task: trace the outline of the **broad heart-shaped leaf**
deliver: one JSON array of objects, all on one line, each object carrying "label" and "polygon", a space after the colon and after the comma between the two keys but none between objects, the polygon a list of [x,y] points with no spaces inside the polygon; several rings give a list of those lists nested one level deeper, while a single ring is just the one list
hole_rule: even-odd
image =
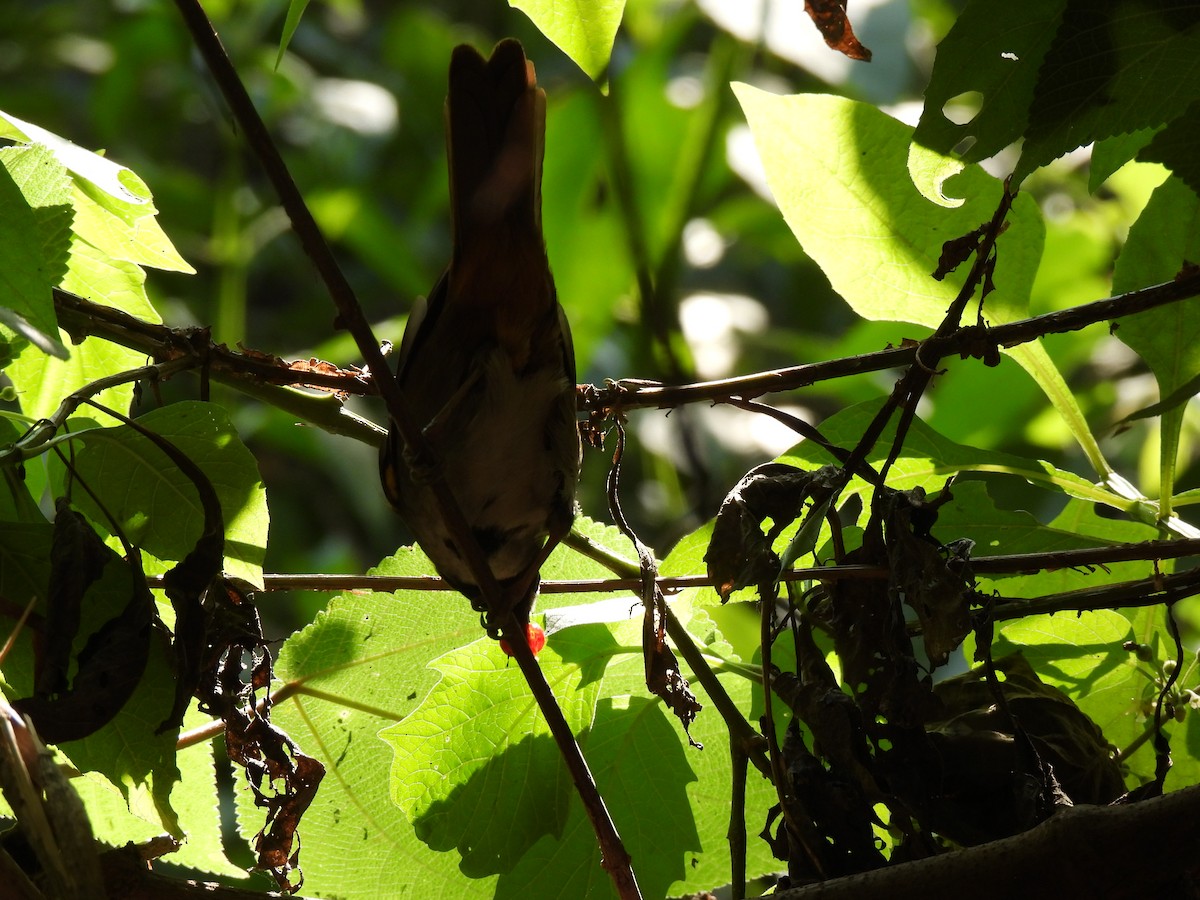
[{"label": "broad heart-shaped leaf", "polygon": [[65,359],[69,354],[59,340],[51,289],[61,278],[68,243],[71,212],[69,204],[69,182],[64,171],[45,147],[0,148],[0,331],[0,365],[5,365],[24,341],[34,344],[39,350]]},{"label": "broad heart-shaped leaf", "polygon": [[[287,640],[278,659],[274,721],[327,766],[329,772],[301,826],[305,891],[320,896],[391,896],[418,889],[424,898],[612,896],[585,813],[572,792],[559,840],[545,834],[507,875],[464,878],[457,854],[431,851],[390,797],[391,748],[376,736],[381,728],[406,720],[438,686],[439,673],[428,665],[431,658],[467,660],[470,667],[506,679],[506,673],[487,670],[504,662],[493,642],[480,639],[478,616],[455,594],[403,591],[392,594],[351,594],[335,598],[311,626]],[[552,685],[582,684],[585,697],[597,697],[590,725],[579,737],[605,799],[635,861],[645,896],[674,895],[722,883],[728,878],[728,740],[720,717],[706,709],[692,726],[692,734],[709,745],[703,753],[687,749],[681,730],[645,692],[637,633],[640,623],[628,618],[630,600],[612,596],[611,605],[622,609],[618,624],[589,623],[551,630],[542,658],[559,676]],[[544,577],[595,577],[605,570],[561,546],[543,569]],[[421,552],[405,548],[379,566],[378,575],[427,574],[431,566]],[[763,811],[772,803],[762,779],[750,778],[747,817],[751,835],[761,828]],[[243,834],[252,835],[261,825],[261,813],[239,792],[239,821]],[[754,685],[745,679],[725,674],[723,680],[736,701],[749,709]],[[750,872],[767,872],[772,865],[762,842],[750,841]],[[620,553],[613,530],[582,521],[583,531]],[[586,621],[586,610],[559,608],[556,621]],[[521,782],[535,797],[557,788],[557,776],[548,784]],[[498,753],[480,765],[502,765],[516,756]],[[555,594],[539,603],[562,607]],[[639,825],[650,804],[656,816]],[[547,890],[534,892],[527,886],[535,880]]]},{"label": "broad heart-shaped leaf", "polygon": [[615,36],[624,11],[625,0],[575,0],[565,3],[560,0],[509,0],[509,5],[524,12],[545,36],[568,55],[592,79],[598,79],[607,67]]},{"label": "broad heart-shaped leaf", "polygon": [[[1113,291],[1118,293],[1172,280],[1185,262],[1200,259],[1200,204],[1195,193],[1174,176],[1156,188],[1148,204],[1132,227],[1114,271]],[[1142,357],[1152,370],[1158,383],[1161,398],[1165,399],[1200,375],[1200,312],[1195,301],[1184,301],[1123,318],[1117,324],[1115,334]],[[1176,461],[1185,405],[1179,405],[1162,413],[1160,477],[1161,496],[1168,497],[1173,493]]]},{"label": "broad heart-shaped leaf", "polygon": [[[475,877],[506,872],[545,833],[557,838],[566,816],[570,787],[555,744],[520,671],[500,652],[482,652],[480,640],[429,663],[442,677],[415,712],[379,734],[395,751],[390,780],[392,798],[414,825],[418,837],[436,851],[458,849],[464,874]],[[540,654],[539,663],[552,685],[574,735],[590,727],[600,682],[593,680],[584,688],[582,668],[563,664],[553,648]],[[612,640],[606,629],[597,630]]]},{"label": "broad heart-shaped leaf", "polygon": [[[76,469],[131,542],[160,560],[179,561],[191,550],[202,533],[204,518],[199,496],[191,481],[152,443],[129,426],[92,429],[84,433],[74,460]],[[222,407],[197,401],[184,401],[149,412],[136,421],[167,439],[201,468],[215,487],[225,523],[225,572],[260,585],[269,519],[264,489],[254,458],[241,442]],[[88,493],[79,492],[79,505],[100,527],[111,528],[107,518]]]},{"label": "broad heart-shaped leaf", "polygon": [[[158,823],[158,831],[182,832],[169,798],[179,777],[175,757],[176,732],[153,733],[171,710],[174,683],[164,641],[152,632],[149,660],[135,693],[112,721],[86,739],[64,743],[59,748],[81,772],[98,772],[121,791],[130,809],[141,818]],[[34,596],[43,597],[49,581],[52,525],[0,523],[0,597],[21,598],[22,605]],[[120,612],[128,601],[132,590],[128,568],[109,564],[100,580],[88,590],[83,608],[83,616],[75,646],[76,653],[102,624]],[[32,695],[35,649],[30,627],[26,627],[2,665],[5,692],[11,700]]]}]

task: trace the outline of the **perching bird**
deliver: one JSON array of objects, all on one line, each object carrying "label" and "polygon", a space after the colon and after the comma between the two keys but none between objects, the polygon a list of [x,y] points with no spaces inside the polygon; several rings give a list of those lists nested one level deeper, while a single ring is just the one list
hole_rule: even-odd
[{"label": "perching bird", "polygon": [[[513,609],[520,624],[527,625],[545,556],[571,528],[581,451],[575,417],[575,363],[569,327],[556,295],[541,228],[541,191],[546,99],[518,40],[500,41],[487,61],[471,46],[457,46],[451,58],[446,115],[453,239],[452,260],[427,300],[414,305],[400,348],[396,374],[408,410],[424,434],[433,458],[430,469],[414,461],[392,422],[380,462],[383,489],[443,578],[485,613],[489,611],[462,552],[456,547],[428,483],[440,475],[451,489],[502,590],[501,611]],[[501,623],[484,616],[486,628],[495,637]]]}]

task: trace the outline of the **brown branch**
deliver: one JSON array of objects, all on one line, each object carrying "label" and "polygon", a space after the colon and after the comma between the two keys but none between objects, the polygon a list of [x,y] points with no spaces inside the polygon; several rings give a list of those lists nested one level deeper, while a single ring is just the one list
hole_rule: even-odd
[{"label": "brown branch", "polygon": [[141,320],[120,310],[90,301],[55,287],[54,300],[59,323],[77,342],[88,336],[96,336],[152,357],[155,361],[192,360],[196,367],[206,366],[213,376],[226,375],[230,379],[250,379],[267,384],[305,387],[341,394],[371,394],[375,392],[368,376],[358,368],[342,369],[315,359],[288,362],[276,356],[253,350],[231,350],[227,345],[213,342],[209,328],[173,328]]},{"label": "brown branch", "polygon": [[1154,575],[1143,579],[1093,588],[1088,588],[1027,599],[1002,597],[997,599],[993,607],[993,620],[1001,621],[1035,615],[1068,611],[1081,612],[1128,607],[1144,607],[1171,603],[1200,593],[1200,568],[1193,568],[1181,573],[1169,575]]},{"label": "brown branch", "polygon": [[[1040,571],[1105,565],[1123,562],[1165,560],[1200,554],[1200,539],[1150,541],[1112,546],[1025,554],[982,556],[971,559],[971,570],[978,575],[1032,574]],[[455,590],[437,576],[390,576],[307,574],[265,574],[263,578],[265,592],[298,590],[330,592],[356,590],[391,592],[402,590],[441,591]],[[607,579],[574,579],[542,582],[541,592],[548,594],[640,591],[642,580],[630,574],[637,567],[616,556],[599,560],[612,567],[623,563],[622,577]],[[883,566],[845,565],[796,568],[782,575],[781,581],[831,580],[849,578],[888,578],[889,571]],[[663,592],[676,592],[689,588],[711,587],[714,583],[706,575],[660,577],[657,581]],[[581,535],[573,535],[563,542],[584,553],[587,539]],[[150,576],[148,581],[152,587],[160,586],[161,576]]]},{"label": "brown branch", "polygon": [[[723,401],[731,397],[746,399],[802,388],[824,381],[910,365],[916,359],[916,343],[869,353],[720,380],[682,385],[667,385],[630,381],[616,381],[603,388],[591,388],[585,399],[585,405],[594,410],[650,408],[673,408],[687,403]],[[1048,334],[1066,333],[1200,295],[1200,271],[1187,271],[1171,282],[1150,286],[1106,299],[981,330],[973,327],[960,330],[948,337],[927,340],[923,354],[943,358],[952,355],[970,356],[982,346],[1014,347]]]},{"label": "brown branch", "polygon": [[154,872],[133,844],[128,844],[122,847],[110,849],[100,855],[100,863],[104,881],[103,887],[108,897],[126,900],[260,900],[287,895],[248,888],[246,889],[171,877]]},{"label": "brown branch", "polygon": [[1063,811],[1025,833],[979,846],[773,894],[777,900],[924,900],[968,894],[974,900],[1061,900],[1063,896],[1102,897],[1114,900],[1191,895],[1182,888],[1185,882],[1194,883],[1196,868],[1195,848],[1200,842],[1200,785],[1157,798],[1123,806],[1079,806]]}]

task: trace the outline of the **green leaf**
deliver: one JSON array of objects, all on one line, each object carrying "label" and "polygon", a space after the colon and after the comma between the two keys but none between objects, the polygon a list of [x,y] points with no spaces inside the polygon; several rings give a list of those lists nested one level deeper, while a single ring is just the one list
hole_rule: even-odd
[{"label": "green leaf", "polygon": [[[418,708],[401,722],[379,733],[395,752],[390,780],[392,798],[413,823],[418,837],[436,851],[458,849],[464,874],[474,877],[507,872],[539,837],[561,833],[571,788],[553,740],[521,673],[490,639],[483,638],[429,663],[443,677]],[[564,665],[551,646],[538,659],[575,734],[591,724],[599,682],[583,687],[581,667]]]},{"label": "green leaf", "polygon": [[[22,129],[8,125],[8,136],[23,140],[26,132],[44,139],[50,148],[37,144],[0,151],[0,158],[6,155],[25,161],[14,164],[27,199],[35,207],[47,252],[56,262],[50,281],[73,293],[113,307],[155,324],[162,321],[146,297],[144,266],[191,272],[158,225],[149,191],[133,172],[35,127],[0,115],[0,122],[18,122]],[[90,337],[73,350],[70,360],[46,359],[44,347],[24,346],[10,371],[26,414],[35,419],[50,414],[64,396],[97,379],[144,365],[145,355]],[[129,409],[134,385],[126,384],[105,390],[97,400],[116,409]],[[58,173],[51,190],[46,184],[48,173]]]},{"label": "green leaf", "polygon": [[[1118,293],[1172,280],[1185,261],[1200,259],[1200,204],[1195,193],[1177,178],[1170,178],[1156,189],[1142,214],[1132,227],[1115,269],[1112,289]],[[1142,357],[1156,376],[1161,397],[1167,398],[1200,375],[1200,319],[1194,303],[1185,301],[1164,306],[1121,319],[1114,333]],[[1160,486],[1164,517],[1170,513],[1170,498],[1174,491],[1179,444],[1185,409],[1176,407],[1165,411],[1161,417]]]},{"label": "green leaf", "polygon": [[[1117,294],[1172,280],[1186,261],[1200,259],[1200,204],[1195,193],[1177,178],[1170,178],[1155,190],[1149,203],[1131,229],[1114,271],[1113,290]],[[1153,372],[1165,397],[1200,373],[1200,319],[1191,303],[1183,302],[1164,306],[1120,319],[1114,333],[1141,356]]]},{"label": "green leaf", "polygon": [[1092,152],[1088,186],[1090,191],[1094,193],[1106,180],[1126,163],[1134,159],[1155,135],[1157,129],[1147,128],[1101,140],[1095,143]]},{"label": "green leaf", "polygon": [[[743,85],[734,85],[764,162],[770,186],[785,218],[806,252],[818,263],[836,291],[864,318],[901,321],[936,328],[964,283],[967,265],[940,281],[932,278],[946,241],[968,233],[992,216],[1003,190],[999,182],[974,166],[955,176],[954,189],[968,199],[951,210],[920,195],[907,176],[907,158],[912,130],[869,105],[831,96],[811,95],[780,97]],[[997,240],[996,290],[985,299],[983,312],[994,325],[1027,316],[1028,299],[1039,262],[1046,229],[1033,199],[1021,194],[1013,204],[1009,229]],[[1057,409],[1099,474],[1110,471],[1072,392],[1039,341],[1005,350],[1033,377]],[[928,160],[928,150],[917,155]]]},{"label": "green leaf", "polygon": [[1137,156],[1139,161],[1160,163],[1169,169],[1195,192],[1200,192],[1200,166],[1192,152],[1200,136],[1200,102],[1192,104],[1183,114],[1155,133],[1149,143],[1141,149]]},{"label": "green leaf", "polygon": [[[85,739],[63,743],[59,748],[81,772],[97,772],[120,790],[130,810],[147,821],[157,822],[158,830],[182,834],[169,798],[180,776],[175,761],[176,732],[154,733],[172,707],[174,678],[165,645],[158,632],[152,631],[149,659],[144,673],[131,698],[111,722]],[[0,523],[0,592],[4,597],[22,598],[22,604],[32,597],[44,597],[50,578],[51,524]],[[100,579],[87,591],[75,652],[81,651],[87,640],[102,624],[120,613],[130,599],[132,587],[128,567],[109,564]],[[34,640],[28,629],[17,640],[3,664],[5,692],[11,700],[32,695],[35,653]]]},{"label": "green leaf", "polygon": [[[186,836],[180,849],[163,858],[163,862],[195,868],[203,872],[234,878],[246,878],[248,873],[228,861],[222,844],[220,814],[212,743],[200,743],[181,750],[176,754],[182,778],[172,790],[171,803],[178,812],[178,822]],[[141,843],[162,835],[163,823],[157,813],[150,818],[131,812],[120,791],[103,776],[91,773],[71,782],[83,801],[96,838],[112,846],[121,846],[130,841]],[[205,723],[207,719],[193,711],[184,723],[189,727]]]},{"label": "green leaf", "polygon": [[1194,64],[1200,49],[1200,16],[1194,6],[1167,6],[1150,0],[1129,0],[1111,4],[1069,3],[1040,70],[1038,86],[1029,109],[1029,124],[1021,157],[1014,176],[1018,183],[1030,172],[1073,149],[1104,138],[1161,125],[1180,115],[1200,94],[1200,71]]},{"label": "green leaf", "polygon": [[[922,198],[906,175],[911,129],[867,104],[824,95],[775,96],[745,85],[734,86],[753,132],[777,203],[806,253],[818,263],[836,291],[864,318],[894,320],[937,328],[964,281],[966,265],[940,282],[933,278],[945,242],[966,234],[992,217],[1002,193],[1002,184],[975,166],[956,176],[955,188],[969,199],[952,210]],[[997,242],[996,289],[984,302],[984,315],[995,324],[1026,316],[1029,296],[1040,257],[1045,230],[1035,203],[1023,194],[1015,201],[1008,229]],[[1013,355],[1045,387],[1045,364],[1025,353]]]},{"label": "green leaf", "polygon": [[[1115,495],[1106,488],[1044,461],[1029,459],[1012,454],[976,448],[954,442],[935,431],[918,418],[914,418],[905,439],[904,447],[889,475],[888,482],[891,487],[905,489],[920,486],[929,491],[939,491],[948,477],[966,471],[1014,475],[1040,487],[1096,503],[1102,503],[1124,510],[1132,509],[1136,502]],[[848,449],[855,444],[883,401],[870,401],[839,412],[822,423],[821,431],[829,441]],[[831,460],[823,450],[805,441],[777,459],[781,462],[808,468],[826,464]],[[895,417],[867,456],[868,462],[879,463],[886,458],[895,430]],[[855,478],[851,483],[849,492],[866,494],[871,487]]]},{"label": "green leaf", "polygon": [[[92,429],[85,432],[75,458],[75,469],[110,515],[114,516],[128,539],[160,560],[179,561],[192,550],[203,529],[203,512],[194,484],[167,459],[160,449],[129,426]],[[185,401],[149,412],[136,421],[167,439],[201,468],[216,490],[225,520],[225,573],[260,585],[269,519],[265,493],[254,458],[239,439],[223,408],[198,401]],[[110,530],[108,519],[91,496],[80,491],[79,506],[99,525]]]},{"label": "green leaf", "polygon": [[0,137],[46,147],[60,165],[71,173],[73,184],[72,204],[75,209],[74,232],[114,259],[129,261],[162,269],[194,273],[194,269],[181,258],[154,218],[157,213],[149,188],[132,170],[74,144],[40,127],[0,111]]},{"label": "green leaf", "polygon": [[[353,593],[334,598],[310,626],[288,638],[278,656],[274,693],[289,692],[273,708],[273,722],[325,765],[328,774],[300,826],[306,891],[316,895],[368,896],[439,887],[429,897],[491,898],[495,879],[468,880],[460,874],[455,854],[435,853],[419,841],[400,809],[391,802],[388,774],[393,752],[376,734],[411,713],[437,682],[438,674],[427,666],[428,660],[480,636],[478,617],[464,599],[452,593],[397,592],[391,593]],[[433,569],[420,551],[404,547],[371,571],[383,575],[419,575]],[[245,789],[238,792],[240,829],[248,838],[262,827],[263,815]]]},{"label": "green leaf", "polygon": [[[1011,0],[1003,5],[983,0],[973,0],[964,9],[943,41],[938,46],[933,70],[926,90],[924,108],[914,136],[916,142],[941,154],[949,154],[957,145],[969,143],[959,154],[964,161],[977,162],[995,155],[1020,137],[1026,125],[1042,61],[1051,44],[1067,0]],[[979,111],[966,122],[958,125],[945,114],[960,98],[973,100]]]},{"label": "green leaf", "polygon": [[51,289],[60,279],[69,236],[70,210],[68,200],[69,183],[63,170],[44,147],[0,148],[0,340],[8,345],[0,356],[0,363],[13,354],[14,343],[22,339],[36,345],[41,351],[66,359],[69,353],[59,340]]},{"label": "green leaf", "polygon": [[[675,892],[668,890],[687,876],[686,860],[701,849],[687,790],[697,780],[689,765],[697,752],[685,753],[677,731],[657,701],[643,697],[617,696],[600,703],[592,729],[581,744],[625,846],[629,849],[642,892],[649,897],[665,897]],[[599,864],[595,834],[579,802],[572,804],[572,816],[558,841],[546,837],[523,857],[515,870],[498,881],[497,898],[551,897],[616,897],[610,879]],[[727,824],[728,796],[721,801]]]},{"label": "green leaf", "polygon": [[591,78],[598,79],[607,68],[611,51],[624,10],[626,0],[574,0],[564,3],[553,0],[509,0],[509,5],[524,12],[545,36],[563,51]]},{"label": "green leaf", "polygon": [[[1024,136],[1025,142],[1014,176],[1018,184],[1031,172],[1068,151],[1098,140],[1160,126],[1179,115],[1200,93],[1200,73],[1193,64],[1200,45],[1196,11],[1180,6],[1168,7],[1146,0],[1099,4],[1054,0],[1018,0],[1003,4],[974,0],[964,11],[939,47],[916,140],[937,152],[948,153],[958,145],[965,161],[985,160]],[[959,99],[972,99],[979,112],[960,125],[947,115]],[[1118,155],[1133,145],[1127,140]]]},{"label": "green leaf", "polygon": [[[1095,504],[1073,498],[1049,525],[1035,524],[1032,530],[1022,533],[1018,530],[1009,530],[1001,549],[976,547],[976,554],[1009,553],[1030,553],[1132,543],[1158,538],[1158,529],[1144,523],[1098,516]],[[1044,571],[1033,574],[988,579],[1005,596],[1033,597],[1148,577],[1154,573],[1154,564],[1142,561],[1109,563],[1102,567],[1089,567]],[[1026,513],[998,511],[1003,516],[1033,518]],[[1174,561],[1159,562],[1160,571],[1173,571]],[[953,488],[957,498],[961,486]],[[984,512],[985,519],[992,515]]]},{"label": "green leaf", "polygon": [[[536,742],[549,742],[518,672],[491,642],[479,639],[478,616],[457,595],[403,591],[392,594],[353,594],[334,599],[313,624],[284,643],[276,670],[285,699],[274,705],[274,722],[327,765],[329,774],[301,826],[307,891],[356,895],[438,886],[432,897],[541,897],[530,885],[561,884],[560,896],[609,896],[611,890],[582,807],[563,781],[562,766],[552,746],[544,761]],[[634,858],[646,896],[667,896],[670,884],[710,885],[727,876],[729,754],[724,724],[718,715],[703,712],[691,731],[709,746],[703,753],[684,749],[682,732],[646,694],[638,642],[641,620],[628,621],[629,599],[611,598],[624,620],[613,625],[592,622],[553,630],[540,658],[568,712],[610,810]],[[410,750],[453,764],[444,781],[421,772],[407,804],[416,813],[424,798],[452,794],[460,802],[444,808],[446,819],[419,818],[417,827],[452,846],[459,842],[452,826],[474,813],[479,821],[464,826],[483,844],[472,844],[466,867],[460,868],[458,854],[431,851],[389,796],[392,783],[402,795],[410,789],[388,777],[392,750],[375,736],[383,725],[393,737],[412,731],[395,765],[413,769]],[[431,569],[421,552],[405,548],[379,566],[378,574],[421,574]],[[762,827],[756,811],[769,804],[769,785],[750,779],[749,832]],[[737,677],[724,676],[734,699],[749,708],[753,684]],[[252,834],[261,824],[261,813],[240,797],[241,828]],[[771,864],[764,844],[750,841],[751,871],[767,871]],[[562,564],[593,577],[604,570],[570,552]],[[582,522],[592,539],[619,547],[614,530]],[[462,873],[498,868],[497,859],[516,863],[508,874],[468,879]],[[502,770],[501,802],[476,788]],[[558,605],[555,621],[579,620],[592,604],[579,611]],[[478,725],[498,743],[479,744],[474,758],[463,750],[479,742]],[[473,727],[440,732],[450,743],[432,737],[458,717]],[[516,821],[510,804],[532,811],[534,821]],[[462,690],[464,680],[482,692],[478,697]],[[673,605],[686,617],[687,603],[676,598]]]},{"label": "green leaf", "polygon": [[[42,417],[54,411],[64,397],[96,379],[137,368],[146,363],[145,355],[95,337],[89,337],[73,348],[71,360],[48,359],[37,348],[25,347],[9,371],[18,391],[23,411],[32,418]],[[128,313],[144,321],[158,324],[161,319],[150,303],[145,290],[145,273],[137,264],[113,258],[75,236],[71,241],[67,272],[61,283],[64,289]],[[128,410],[132,401],[134,386],[130,383],[107,389],[96,396],[97,402],[121,411]],[[97,410],[93,417],[98,421],[113,422]]]},{"label": "green leaf", "polygon": [[276,69],[278,69],[289,44],[308,4],[309,0],[290,0],[281,35],[278,51],[275,62]]},{"label": "green leaf", "polygon": [[128,204],[145,204],[149,202],[148,194],[138,179],[129,180],[130,170],[100,155],[87,150],[66,140],[39,126],[22,120],[0,110],[0,137],[15,141],[43,145],[51,151],[61,164],[73,173],[89,181],[114,198]]},{"label": "green leaf", "polygon": [[[156,217],[157,211],[150,200],[134,205],[125,203],[101,191],[89,182],[77,180],[74,186],[75,234],[111,259],[164,270],[194,274],[195,270],[180,255],[162,230]],[[126,182],[137,177],[127,170]],[[140,189],[149,197],[149,192],[139,180]]]}]

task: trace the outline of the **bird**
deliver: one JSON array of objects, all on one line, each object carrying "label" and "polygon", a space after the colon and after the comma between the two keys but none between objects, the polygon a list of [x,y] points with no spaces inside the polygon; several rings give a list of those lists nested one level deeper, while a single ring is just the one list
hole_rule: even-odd
[{"label": "bird", "polygon": [[[498,637],[505,615],[511,611],[525,630],[540,583],[541,564],[572,527],[582,450],[576,421],[575,360],[570,329],[550,272],[541,219],[541,188],[547,99],[519,40],[505,39],[495,46],[488,60],[468,44],[452,51],[445,111],[452,232],[452,259],[426,300],[414,303],[397,353],[396,378],[408,412],[423,434],[430,459],[419,459],[403,442],[393,419],[379,459],[383,492],[443,579],[470,600],[491,637]],[[501,590],[497,608],[489,607],[430,485],[439,476],[449,487]]]}]

